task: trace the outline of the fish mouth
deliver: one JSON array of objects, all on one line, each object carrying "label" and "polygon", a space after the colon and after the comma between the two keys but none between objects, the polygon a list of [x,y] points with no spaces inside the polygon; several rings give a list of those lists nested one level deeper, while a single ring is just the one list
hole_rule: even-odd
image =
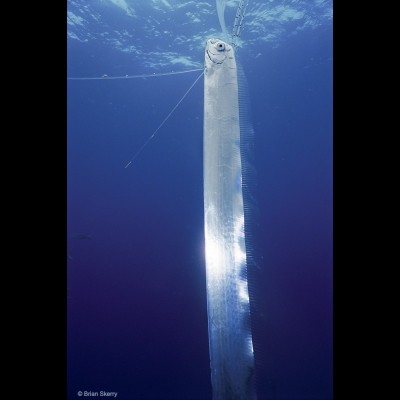
[{"label": "fish mouth", "polygon": [[206,53],[210,61],[215,64],[222,64],[225,60],[226,59],[226,55],[224,55],[224,56],[221,60],[221,58],[217,56],[221,56],[210,52],[209,50],[206,50]]}]

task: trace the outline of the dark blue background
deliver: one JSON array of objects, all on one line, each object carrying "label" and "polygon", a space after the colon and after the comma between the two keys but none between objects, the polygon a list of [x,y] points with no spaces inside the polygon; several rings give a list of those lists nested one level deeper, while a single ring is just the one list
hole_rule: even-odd
[{"label": "dark blue background", "polygon": [[[68,400],[77,399],[77,391],[118,391],[118,399],[156,400],[212,399],[208,350],[203,228],[202,144],[203,80],[199,82],[133,165],[124,170],[125,165],[166,116],[199,74],[194,73],[167,77],[125,80],[68,81],[68,321]],[[256,300],[255,325],[258,399],[332,399],[332,39],[330,30],[319,28],[292,36],[275,49],[265,44],[259,46],[260,57],[254,58],[243,47],[238,55],[248,78],[252,120],[256,137],[255,163],[258,179],[258,202],[259,224],[256,231],[261,249],[259,268],[256,272]],[[147,73],[125,54],[115,51],[96,53],[96,46],[73,42],[69,45],[68,76],[119,75],[119,65],[131,65],[130,74]],[[88,239],[76,238],[76,234],[91,235]]]}]

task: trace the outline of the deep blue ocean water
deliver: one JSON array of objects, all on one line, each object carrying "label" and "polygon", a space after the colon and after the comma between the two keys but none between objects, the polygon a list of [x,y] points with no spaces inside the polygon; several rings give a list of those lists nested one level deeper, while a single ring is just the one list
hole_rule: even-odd
[{"label": "deep blue ocean water", "polygon": [[[203,226],[202,130],[203,106],[203,82],[202,78],[132,166],[126,169],[125,165],[171,110],[200,73],[194,73],[145,79],[68,81],[68,175],[67,200],[68,246],[67,269],[67,366],[68,400],[80,398],[77,391],[117,392],[119,400],[212,400],[208,348]],[[257,280],[256,348],[258,399],[332,399],[333,328],[332,149],[332,23],[327,23],[286,36],[278,42],[258,41],[246,47],[246,30],[241,34],[245,46],[237,51],[247,77],[251,106],[251,118],[255,132],[255,164],[258,180],[257,198],[259,223],[256,232],[261,251]],[[87,42],[68,38],[68,77],[154,73],[197,68],[189,65],[145,65],[140,57],[88,37]],[[102,12],[111,15],[114,27],[125,26],[128,17],[110,3]],[[141,38],[139,32],[132,39],[151,51],[158,39]],[[204,49],[189,52],[202,66]],[[180,32],[190,28],[171,23],[168,30]]]}]

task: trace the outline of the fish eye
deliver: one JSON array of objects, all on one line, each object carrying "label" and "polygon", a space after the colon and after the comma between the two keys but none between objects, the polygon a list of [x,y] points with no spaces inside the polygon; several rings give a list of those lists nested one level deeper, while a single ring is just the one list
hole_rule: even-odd
[{"label": "fish eye", "polygon": [[217,43],[216,47],[218,51],[224,51],[225,49],[225,45],[223,43],[219,42],[220,43]]}]

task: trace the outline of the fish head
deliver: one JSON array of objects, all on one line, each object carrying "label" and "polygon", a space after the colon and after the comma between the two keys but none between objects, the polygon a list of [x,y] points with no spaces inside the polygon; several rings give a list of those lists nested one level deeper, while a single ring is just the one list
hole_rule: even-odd
[{"label": "fish head", "polygon": [[216,39],[212,38],[207,40],[205,51],[205,59],[206,67],[215,64],[222,64],[228,58],[233,58],[233,47],[220,39]]}]

